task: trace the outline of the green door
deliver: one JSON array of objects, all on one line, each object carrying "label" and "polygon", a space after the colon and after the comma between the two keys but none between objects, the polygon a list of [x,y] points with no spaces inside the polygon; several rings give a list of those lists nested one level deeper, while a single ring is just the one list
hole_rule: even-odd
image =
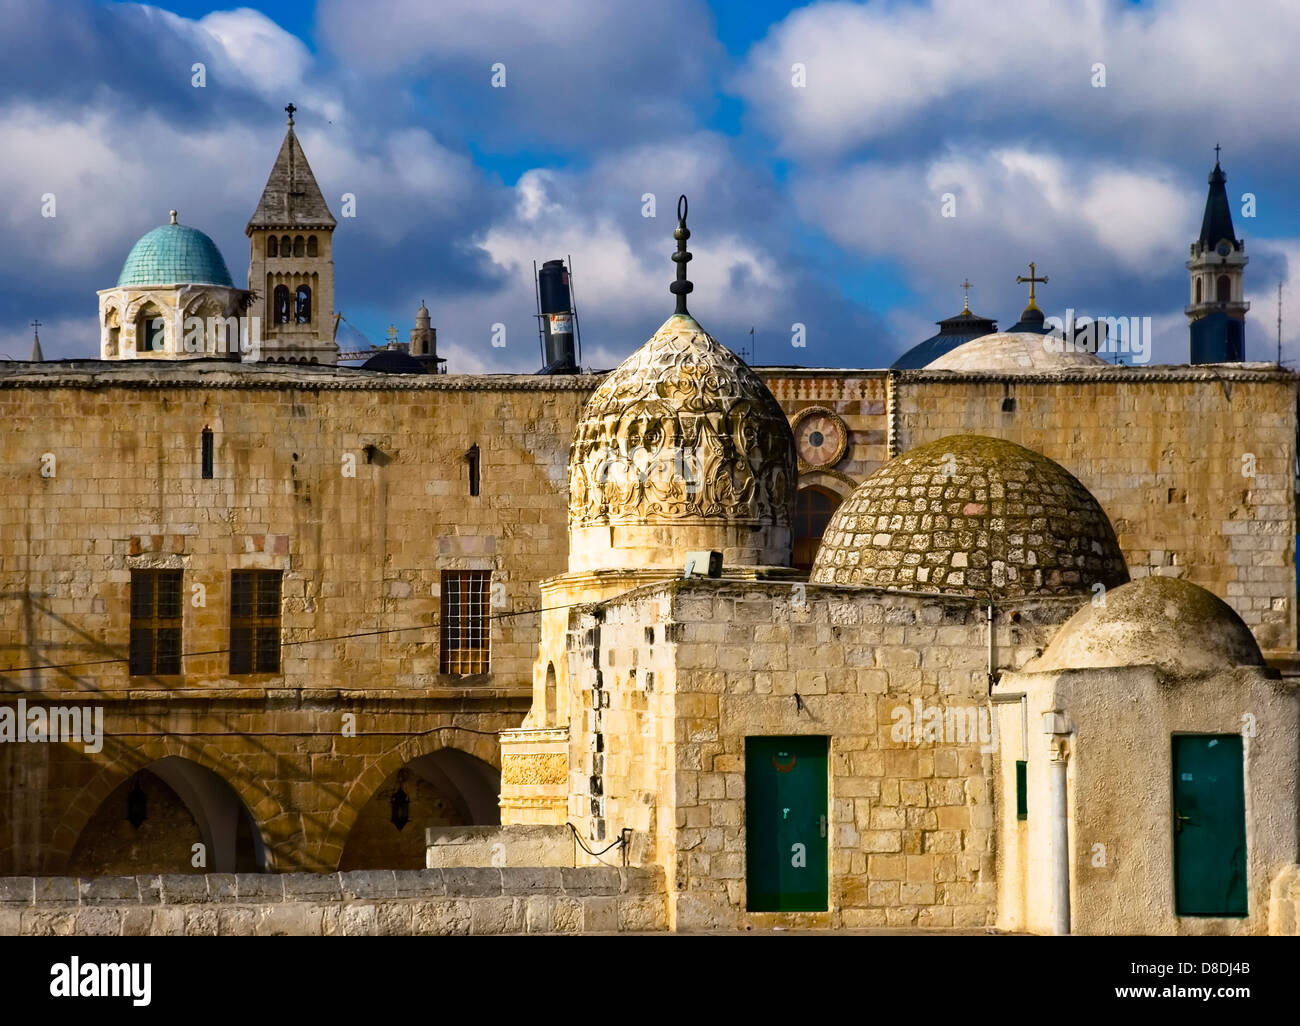
[{"label": "green door", "polygon": [[815,736],[791,737],[750,737],[746,739],[746,836],[747,906],[750,911],[823,911],[828,909],[828,843],[827,838],[828,738]]},{"label": "green door", "polygon": [[1231,917],[1247,915],[1245,805],[1243,775],[1243,747],[1240,735],[1182,735],[1173,737],[1174,859],[1176,909],[1178,915]]}]

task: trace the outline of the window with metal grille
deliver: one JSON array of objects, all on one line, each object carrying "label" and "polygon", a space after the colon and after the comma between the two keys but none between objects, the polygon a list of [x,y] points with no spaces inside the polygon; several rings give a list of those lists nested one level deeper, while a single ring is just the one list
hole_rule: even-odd
[{"label": "window with metal grille", "polygon": [[181,602],[183,570],[136,570],[131,572],[129,668],[130,675],[175,675],[181,673],[182,611]]},{"label": "window with metal grille", "polygon": [[280,672],[281,590],[281,571],[254,571],[232,571],[231,595],[230,674],[236,675]]},{"label": "window with metal grille", "polygon": [[490,619],[488,615],[490,584],[490,571],[443,571],[441,578],[441,651],[440,668],[443,673],[465,675],[489,672]]}]

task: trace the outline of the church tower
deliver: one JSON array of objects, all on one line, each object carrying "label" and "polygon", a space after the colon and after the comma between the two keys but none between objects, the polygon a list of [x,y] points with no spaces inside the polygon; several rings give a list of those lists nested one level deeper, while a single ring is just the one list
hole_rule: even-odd
[{"label": "church tower", "polygon": [[1248,260],[1244,253],[1244,242],[1235,237],[1226,187],[1226,178],[1218,161],[1219,149],[1216,145],[1216,163],[1209,177],[1209,190],[1199,238],[1191,245],[1189,262],[1191,296],[1185,311],[1190,321],[1190,362],[1194,364],[1244,362],[1244,316],[1250,305],[1244,301],[1243,272]]},{"label": "church tower", "polygon": [[287,105],[288,129],[259,203],[245,229],[251,243],[248,289],[258,295],[248,314],[258,317],[263,342],[260,358],[267,361],[336,364],[338,351],[335,341],[334,266],[332,259],[332,234],[336,225],[294,131],[294,104]]}]

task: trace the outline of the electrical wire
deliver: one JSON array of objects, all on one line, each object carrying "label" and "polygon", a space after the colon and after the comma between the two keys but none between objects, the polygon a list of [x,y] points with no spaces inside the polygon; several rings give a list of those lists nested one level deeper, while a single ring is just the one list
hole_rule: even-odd
[{"label": "electrical wire", "polygon": [[[281,640],[281,648],[400,633],[410,631],[440,629],[442,624],[439,620],[428,624],[421,624],[404,627],[387,628],[299,640]],[[0,677],[43,670],[55,670],[123,663],[129,663],[129,656],[55,664],[44,664],[0,669]],[[514,617],[568,609],[587,603],[575,602],[552,607],[542,607],[488,615],[484,619],[490,621],[508,619]],[[181,652],[181,658],[227,654],[232,650],[228,648]]]}]

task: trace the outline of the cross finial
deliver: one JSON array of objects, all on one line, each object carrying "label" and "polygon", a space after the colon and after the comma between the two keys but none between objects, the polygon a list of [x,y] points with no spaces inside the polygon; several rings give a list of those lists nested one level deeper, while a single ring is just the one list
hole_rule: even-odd
[{"label": "cross finial", "polygon": [[34,335],[36,339],[39,339],[39,328],[42,323],[38,319],[34,319],[31,323],[34,329]]},{"label": "cross finial", "polygon": [[1048,284],[1048,277],[1045,275],[1040,277],[1036,276],[1036,262],[1029,262],[1030,275],[1027,277],[1018,275],[1016,280],[1018,284],[1023,283],[1029,283],[1030,287],[1029,306],[1025,309],[1036,309],[1036,296],[1035,287],[1037,283]]},{"label": "cross finial", "polygon": [[693,289],[693,283],[686,278],[686,264],[693,258],[686,248],[686,244],[691,234],[686,225],[688,206],[687,198],[684,194],[679,197],[677,210],[679,221],[673,234],[677,242],[677,250],[672,257],[677,266],[677,278],[670,286],[670,293],[677,296],[676,315],[689,316],[686,304],[686,297]]},{"label": "cross finial", "polygon": [[964,280],[961,284],[964,290],[964,306],[963,313],[969,313],[969,289],[974,286],[968,280]]},{"label": "cross finial", "polygon": [[1219,164],[1220,150],[1221,149],[1220,145],[1216,143],[1215,149],[1216,157],[1216,165]]},{"label": "cross finial", "polygon": [[298,108],[291,102],[284,108],[288,115],[288,122],[289,126],[294,126],[294,114]]}]

